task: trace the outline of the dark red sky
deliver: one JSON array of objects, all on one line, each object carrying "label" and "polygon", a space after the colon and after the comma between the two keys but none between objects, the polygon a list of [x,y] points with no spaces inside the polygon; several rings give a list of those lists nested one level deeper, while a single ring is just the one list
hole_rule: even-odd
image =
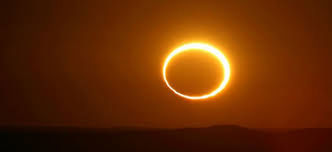
[{"label": "dark red sky", "polygon": [[[199,2],[187,1],[108,1],[41,1],[13,1],[9,4],[4,4],[5,9],[1,9],[1,37],[2,41],[0,61],[0,124],[13,125],[72,125],[88,127],[135,126],[154,127],[199,127],[212,125],[231,124],[251,127],[332,127],[332,31],[332,10],[330,1],[301,1],[297,2],[279,1],[203,1]],[[175,95],[167,88],[162,79],[161,70],[164,59],[171,50],[184,43],[194,41],[206,42],[223,49],[231,64],[232,72],[231,81],[224,91],[216,97],[202,102],[190,102]]]}]

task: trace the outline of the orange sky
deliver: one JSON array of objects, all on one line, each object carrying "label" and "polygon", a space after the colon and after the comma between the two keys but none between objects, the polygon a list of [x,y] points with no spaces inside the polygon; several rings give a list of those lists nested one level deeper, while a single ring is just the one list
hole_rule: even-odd
[{"label": "orange sky", "polygon": [[[97,2],[93,1],[88,2],[46,1],[37,1],[30,2],[13,2],[4,10],[7,15],[1,19],[5,23],[3,36],[5,44],[1,50],[0,63],[0,81],[2,85],[0,93],[0,124],[19,125],[35,124],[44,125],[74,125],[92,127],[133,126],[156,127],[197,127],[222,124],[232,124],[250,127],[332,127],[331,69],[332,63],[331,6],[328,1],[307,1],[299,3],[286,2],[245,1],[247,2],[219,1],[188,2],[184,1],[122,1],[117,3],[108,1]],[[228,57],[232,71],[231,79],[225,90],[218,96],[203,102],[190,102],[177,96],[169,90],[163,81],[161,73],[163,61],[169,52],[177,46],[192,41],[205,42],[224,49],[223,53]],[[189,72],[174,72],[174,81],[178,81],[179,88],[193,92],[200,92],[215,82],[214,76],[219,74],[214,70],[207,70],[209,78],[193,86],[193,79],[182,80],[180,76],[185,76]]]}]

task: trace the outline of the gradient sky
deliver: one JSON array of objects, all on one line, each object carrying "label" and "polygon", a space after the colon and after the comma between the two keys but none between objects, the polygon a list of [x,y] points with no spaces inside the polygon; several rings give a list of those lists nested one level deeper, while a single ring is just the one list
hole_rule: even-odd
[{"label": "gradient sky", "polygon": [[[178,127],[200,127],[214,125],[231,124],[257,128],[274,127],[332,127],[332,29],[332,6],[330,1],[273,2],[257,1],[158,1],[153,0],[143,1],[65,1],[58,0],[50,1],[41,0],[37,1],[13,1],[4,5],[1,29],[2,45],[0,60],[0,125],[64,125],[90,127],[134,126],[171,128]],[[177,46],[192,41],[206,42],[223,49],[230,62],[232,73],[230,82],[224,91],[214,98],[201,102],[191,102],[177,96],[168,89],[162,78],[162,64],[168,53]],[[200,81],[201,86],[212,82]],[[191,87],[193,92],[200,88]],[[188,81],[179,81],[186,85]],[[210,70],[212,76],[214,70]],[[175,72],[179,76],[183,75]]]}]

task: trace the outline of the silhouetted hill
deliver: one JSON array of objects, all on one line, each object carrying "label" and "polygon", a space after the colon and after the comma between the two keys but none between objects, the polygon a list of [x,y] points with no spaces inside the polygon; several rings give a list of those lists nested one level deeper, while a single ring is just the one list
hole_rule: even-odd
[{"label": "silhouetted hill", "polygon": [[253,129],[249,129],[236,126],[212,126],[214,127],[202,128],[165,129],[131,128],[131,127],[104,129],[94,129],[67,127],[26,127],[22,128],[16,127],[4,127],[0,129],[0,136],[2,140],[1,144],[2,150],[7,149],[10,151],[25,151],[29,150],[34,151],[93,151],[97,152],[102,151],[132,151],[157,152],[161,151],[166,152],[207,152],[212,151],[235,152],[304,152],[312,151],[313,152],[321,151],[332,152],[332,129],[306,129],[278,132],[261,131]]}]

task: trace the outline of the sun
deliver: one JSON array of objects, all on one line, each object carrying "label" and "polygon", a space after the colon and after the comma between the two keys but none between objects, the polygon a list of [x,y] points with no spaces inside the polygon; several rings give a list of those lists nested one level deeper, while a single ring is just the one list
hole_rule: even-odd
[{"label": "sun", "polygon": [[[165,82],[169,89],[170,89],[176,94],[182,97],[187,99],[194,100],[206,99],[215,96],[225,88],[230,78],[230,67],[229,62],[228,62],[226,57],[216,48],[210,45],[203,43],[190,43],[181,46],[172,51],[167,57],[164,63],[163,68],[163,78]],[[197,96],[191,96],[183,94],[177,91],[168,83],[167,78],[167,74],[166,72],[168,64],[172,59],[175,56],[180,53],[182,53],[191,50],[198,50],[205,51],[214,55],[219,61],[223,68],[224,76],[223,80],[220,83],[217,88],[209,93],[203,95]]]}]

